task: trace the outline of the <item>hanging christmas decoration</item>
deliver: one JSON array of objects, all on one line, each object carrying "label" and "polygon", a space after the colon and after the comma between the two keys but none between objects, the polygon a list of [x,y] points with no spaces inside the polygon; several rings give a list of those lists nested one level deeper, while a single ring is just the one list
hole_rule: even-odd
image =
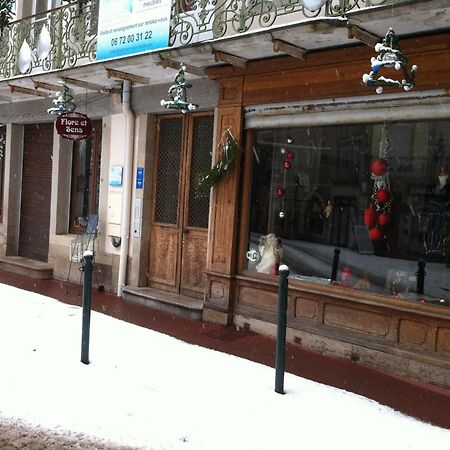
[{"label": "hanging christmas decoration", "polygon": [[60,115],[64,113],[68,113],[74,111],[76,106],[73,101],[73,97],[70,93],[70,89],[66,84],[62,84],[62,88],[61,91],[57,92],[56,97],[52,102],[54,106],[48,109],[47,112],[54,115]]},{"label": "hanging christmas decoration", "polygon": [[168,93],[172,100],[167,101],[163,99],[160,102],[162,106],[169,109],[173,109],[180,110],[184,113],[188,111],[193,111],[197,109],[198,105],[187,101],[187,89],[193,86],[187,81],[186,81],[184,73],[185,67],[181,63],[179,71],[175,79],[175,83],[168,88]]},{"label": "hanging christmas decoration", "polygon": [[378,220],[377,221],[379,225],[384,226],[389,224],[391,219],[391,217],[390,213],[385,211],[386,212],[384,212],[378,216]]},{"label": "hanging christmas decoration", "polygon": [[[371,73],[363,75],[362,80],[365,85],[371,87],[375,87],[378,94],[383,92],[384,87],[394,87],[401,88],[408,92],[414,87],[417,68],[416,64],[409,67],[407,58],[405,57],[400,48],[398,39],[391,27],[382,42],[375,45],[375,50],[379,56],[371,58]],[[403,78],[398,80],[381,76],[376,77],[381,69],[393,69],[397,71],[401,71]]]},{"label": "hanging christmas decoration", "polygon": [[227,136],[222,146],[222,150],[218,162],[209,170],[198,175],[196,179],[196,187],[204,191],[209,191],[212,187],[216,185],[224,174],[230,171],[235,167],[238,154],[243,151],[242,147],[237,142],[228,128],[226,131]]},{"label": "hanging christmas decoration", "polygon": [[385,188],[380,188],[376,193],[376,198],[379,204],[388,202],[390,198],[390,192],[389,190]]},{"label": "hanging christmas decoration", "polygon": [[372,178],[374,182],[371,198],[371,202],[364,212],[363,220],[364,224],[369,230],[369,236],[374,241],[379,241],[383,240],[385,234],[382,228],[389,224],[391,220],[391,206],[393,198],[390,186],[388,160],[387,158],[392,146],[392,142],[389,135],[388,125],[384,125],[382,132],[382,137],[379,150],[379,157],[371,162],[371,166]]},{"label": "hanging christmas decoration", "polygon": [[23,74],[29,71],[31,67],[33,60],[33,54],[31,49],[26,39],[23,42],[19,51],[18,60],[18,65],[19,71]]},{"label": "hanging christmas decoration", "polygon": [[16,0],[0,0],[0,31],[2,35],[3,33],[3,29],[8,26],[11,21],[13,17],[13,15],[12,11],[15,1]]},{"label": "hanging christmas decoration", "polygon": [[371,172],[376,176],[381,176],[385,175],[388,169],[388,163],[386,159],[376,159],[372,161],[371,166]]},{"label": "hanging christmas decoration", "polygon": [[372,202],[364,212],[363,222],[366,227],[370,229],[374,227],[377,222],[378,214],[375,206]]},{"label": "hanging christmas decoration", "polygon": [[[275,192],[276,196],[280,199],[280,210],[278,214],[280,219],[285,219],[285,214],[284,207],[285,203],[286,185],[287,171],[292,168],[292,161],[295,156],[294,152],[288,148],[282,147],[280,151],[283,156],[283,168],[285,169],[283,172],[283,186],[277,188]],[[288,145],[293,143],[292,138],[288,137],[286,141]]]},{"label": "hanging christmas decoration", "polygon": [[320,9],[323,5],[325,5],[328,0],[302,0],[302,2],[305,8],[310,11],[316,11]]},{"label": "hanging christmas decoration", "polygon": [[384,236],[383,231],[379,228],[371,228],[369,231],[369,235],[371,240],[374,241],[379,241],[383,240]]},{"label": "hanging christmas decoration", "polygon": [[42,28],[40,33],[36,50],[37,57],[41,60],[46,58],[49,54],[51,50],[52,45],[51,41],[51,37],[48,29],[46,24],[44,24]]}]

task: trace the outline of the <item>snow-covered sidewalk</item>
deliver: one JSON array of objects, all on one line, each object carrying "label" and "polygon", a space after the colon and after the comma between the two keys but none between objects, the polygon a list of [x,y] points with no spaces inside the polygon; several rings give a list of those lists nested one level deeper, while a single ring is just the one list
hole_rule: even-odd
[{"label": "snow-covered sidewalk", "polygon": [[0,415],[4,421],[22,420],[34,426],[46,428],[71,436],[81,433],[103,442],[107,440],[123,445],[149,449],[236,450],[312,449],[317,448],[378,450],[383,448],[448,450],[450,446],[450,431],[429,425],[403,415],[366,398],[287,374],[285,380],[286,396],[274,393],[274,369],[232,356],[184,343],[173,338],[93,312],[91,323],[91,364],[80,364],[81,338],[81,309],[43,296],[0,284],[0,338],[1,342]]}]

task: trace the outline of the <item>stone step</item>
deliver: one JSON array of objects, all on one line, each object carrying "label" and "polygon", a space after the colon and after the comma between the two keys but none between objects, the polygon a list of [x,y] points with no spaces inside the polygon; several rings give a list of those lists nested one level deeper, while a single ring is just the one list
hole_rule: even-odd
[{"label": "stone step", "polygon": [[172,314],[195,320],[202,320],[203,301],[197,298],[193,298],[188,296],[146,287],[135,287],[125,286],[123,289],[123,299],[151,307]]},{"label": "stone step", "polygon": [[47,263],[18,256],[0,256],[0,269],[3,270],[30,277],[36,279],[52,279],[53,273],[53,266]]}]

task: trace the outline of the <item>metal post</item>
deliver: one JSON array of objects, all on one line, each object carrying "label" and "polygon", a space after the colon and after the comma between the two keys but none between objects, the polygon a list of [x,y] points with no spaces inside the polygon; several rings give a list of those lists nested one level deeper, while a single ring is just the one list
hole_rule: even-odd
[{"label": "metal post", "polygon": [[337,280],[337,276],[338,268],[340,253],[340,249],[336,248],[335,247],[334,254],[333,263],[332,267],[331,280],[332,282]]},{"label": "metal post", "polygon": [[286,327],[287,313],[287,304],[288,282],[289,268],[285,265],[281,265],[279,268],[279,297],[278,320],[277,330],[276,353],[276,363],[275,370],[276,368],[275,382],[275,392],[282,394],[284,394],[284,382],[285,360]]},{"label": "metal post", "polygon": [[424,281],[426,273],[425,268],[426,262],[423,260],[419,260],[418,263],[418,270],[416,274],[417,278],[417,288],[416,290],[417,294],[423,294],[424,292]]},{"label": "metal post", "polygon": [[83,285],[82,314],[82,339],[81,358],[81,362],[85,364],[89,364],[89,350],[90,328],[91,306],[92,275],[93,267],[92,260],[93,262],[93,253],[89,251],[86,251],[83,256],[83,265],[82,270],[84,273]]}]

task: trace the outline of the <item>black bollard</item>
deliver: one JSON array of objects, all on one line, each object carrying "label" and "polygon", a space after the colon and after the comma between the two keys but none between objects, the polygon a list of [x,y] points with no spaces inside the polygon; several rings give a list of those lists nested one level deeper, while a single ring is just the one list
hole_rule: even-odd
[{"label": "black bollard", "polygon": [[336,281],[337,279],[338,266],[339,262],[340,253],[340,249],[336,248],[335,247],[334,253],[332,269],[331,278],[331,282]]},{"label": "black bollard", "polygon": [[83,256],[83,263],[82,270],[84,274],[83,282],[82,317],[82,339],[81,358],[81,362],[85,364],[89,364],[89,351],[90,329],[91,305],[92,276],[93,266],[92,262],[93,260],[93,254],[90,252],[86,252]]},{"label": "black bollard", "polygon": [[286,265],[279,266],[279,297],[278,320],[277,330],[276,353],[276,363],[275,370],[276,368],[275,383],[275,392],[282,394],[284,394],[284,382],[285,360],[286,327],[287,317],[287,305],[288,279],[289,271]]},{"label": "black bollard", "polygon": [[419,260],[418,263],[418,270],[416,274],[417,278],[417,288],[416,290],[417,294],[423,294],[424,292],[424,281],[426,273],[425,268],[426,262],[423,260]]}]

